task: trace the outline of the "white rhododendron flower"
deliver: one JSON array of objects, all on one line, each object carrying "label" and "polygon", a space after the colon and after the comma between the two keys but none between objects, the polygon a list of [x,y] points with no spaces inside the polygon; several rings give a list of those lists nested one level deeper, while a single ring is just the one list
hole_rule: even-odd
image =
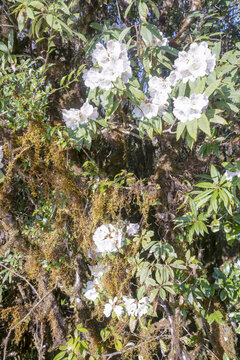
[{"label": "white rhododendron flower", "polygon": [[2,162],[4,154],[3,153],[3,146],[0,146],[0,168],[3,168],[4,164]]},{"label": "white rhododendron flower", "polygon": [[83,292],[84,296],[89,300],[94,301],[98,298],[99,294],[98,289],[101,289],[101,281],[100,281],[102,277],[108,268],[108,267],[100,263],[96,264],[98,265],[93,266],[89,266],[89,268],[93,277],[93,281],[89,281],[88,280],[86,289]]},{"label": "white rhododendron flower", "polygon": [[153,103],[151,99],[145,98],[145,100],[143,100],[137,108],[136,106],[134,111],[136,116],[140,118],[146,118],[150,119],[158,115],[158,105]]},{"label": "white rhododendron flower", "polygon": [[226,179],[232,181],[235,176],[239,177],[240,179],[240,170],[235,171],[237,172],[232,172],[228,170],[225,172]]},{"label": "white rhododendron flower", "polygon": [[104,310],[103,312],[106,317],[110,317],[113,311],[114,312],[115,312],[118,318],[119,318],[123,315],[124,311],[123,307],[119,305],[116,305],[116,303],[118,299],[116,296],[112,301],[110,298],[109,303],[105,304]]},{"label": "white rhododendron flower", "polygon": [[171,83],[168,78],[165,79],[160,77],[154,76],[152,77],[151,77],[148,84],[149,86],[149,92],[151,97],[153,98],[164,97],[166,101],[168,98],[168,94],[171,92],[172,88]]},{"label": "white rhododendron flower", "polygon": [[145,118],[151,119],[151,118],[162,115],[168,107],[168,102],[163,98],[157,97],[155,97],[151,99],[147,98],[140,103],[140,105],[135,107],[134,112],[137,117],[142,119]]},{"label": "white rhododendron flower", "polygon": [[72,130],[76,130],[78,127],[80,123],[80,110],[71,108],[71,109],[68,110],[64,109],[62,111],[63,119],[66,124],[66,126],[72,129]]},{"label": "white rhododendron flower", "polygon": [[138,303],[138,307],[137,312],[139,317],[143,316],[143,315],[147,314],[148,310],[148,307],[149,301],[148,297],[143,297]]},{"label": "white rhododendron flower", "polygon": [[137,302],[135,299],[127,297],[124,296],[123,299],[127,314],[130,316],[137,317],[141,317],[146,314],[147,314],[149,301],[148,297],[143,297],[142,299]]},{"label": "white rhododendron flower", "polygon": [[87,283],[87,287],[86,288],[83,292],[84,296],[89,300],[91,301],[95,301],[98,298],[99,294],[96,287],[96,283],[92,281],[88,281]]},{"label": "white rhododendron flower", "polygon": [[216,62],[216,58],[215,54],[212,54],[206,42],[201,42],[200,44],[192,43],[188,52],[184,51],[179,52],[178,57],[175,61],[173,66],[175,70],[170,74],[169,79],[174,86],[178,80],[182,80],[185,84],[188,80],[193,81],[198,77],[207,75],[214,70]]},{"label": "white rhododendron flower", "polygon": [[162,32],[160,31],[159,33],[161,37],[161,39],[157,38],[155,35],[152,35],[152,40],[150,41],[146,39],[143,39],[143,40],[147,47],[152,46],[167,46],[169,42],[168,43],[168,39],[164,37]]},{"label": "white rhododendron flower", "polygon": [[91,273],[91,274],[94,278],[95,282],[99,283],[98,282],[98,280],[101,279],[104,274],[108,269],[108,267],[100,263],[96,264],[98,265],[93,266],[89,266]]},{"label": "white rhododendron flower", "polygon": [[105,252],[107,253],[116,252],[123,244],[124,237],[123,236],[122,230],[118,229],[114,226],[111,224],[106,224],[108,225],[103,225],[99,226],[93,235],[93,242],[95,243],[97,250],[97,252],[101,254],[101,253]]},{"label": "white rhododendron flower", "polygon": [[124,296],[123,299],[127,314],[130,316],[135,316],[137,312],[137,305],[135,299],[127,297]]},{"label": "white rhododendron flower", "polygon": [[200,118],[202,113],[207,109],[208,103],[208,98],[206,95],[202,94],[193,94],[190,98],[182,96],[177,97],[179,98],[174,99],[174,106],[173,113],[175,117],[179,120],[184,123],[188,121],[192,121],[192,120]]},{"label": "white rhododendron flower", "polygon": [[106,47],[98,42],[95,49],[92,54],[92,60],[94,65],[98,65],[98,68],[91,68],[83,76],[86,86],[94,89],[98,87],[103,90],[107,90],[113,87],[113,82],[120,78],[125,84],[132,76],[132,72],[129,61],[127,52],[126,45],[120,42],[111,40],[107,43]]},{"label": "white rhododendron flower", "polygon": [[88,103],[88,99],[79,110],[77,109],[72,109],[72,108],[68,110],[64,109],[62,111],[63,119],[66,124],[66,126],[72,129],[73,130],[77,130],[78,126],[88,122],[90,118],[90,120],[96,120],[99,114],[98,113],[97,108]]},{"label": "white rhododendron flower", "polygon": [[80,110],[82,118],[86,118],[88,119],[95,120],[97,119],[99,115],[96,107],[93,107],[90,103],[89,105],[88,99],[83,105]]},{"label": "white rhododendron flower", "polygon": [[169,105],[168,101],[169,94],[172,89],[170,81],[168,79],[160,78],[156,76],[152,76],[149,81],[149,89],[150,98],[145,98],[140,104],[140,105],[135,107],[134,112],[137,117],[142,119],[145,118],[150,119],[154,117],[163,115]]},{"label": "white rhododendron flower", "polygon": [[140,225],[137,223],[130,223],[128,226],[127,224],[126,233],[128,236],[134,236],[138,233],[140,229]]}]

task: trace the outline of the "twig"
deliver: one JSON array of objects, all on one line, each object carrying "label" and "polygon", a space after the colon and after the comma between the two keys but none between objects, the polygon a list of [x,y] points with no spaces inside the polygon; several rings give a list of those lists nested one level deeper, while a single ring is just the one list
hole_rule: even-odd
[{"label": "twig", "polygon": [[116,0],[116,4],[118,15],[118,19],[119,17],[120,22],[122,22],[120,11],[119,7],[118,0]]},{"label": "twig", "polygon": [[34,287],[26,278],[10,268],[5,265],[1,262],[0,261],[0,266],[1,266],[6,269],[12,273],[16,276],[17,276],[25,281],[32,289],[38,297],[39,299],[40,297],[40,296],[37,291]]},{"label": "twig", "polygon": [[138,135],[132,132],[131,131],[116,127],[117,128],[111,127],[110,128],[111,130],[124,134],[128,135],[132,135],[132,136],[137,138],[138,139],[142,140],[142,138]]},{"label": "twig", "polygon": [[172,128],[176,125],[176,121],[170,126],[171,127],[167,129],[162,131],[162,133],[166,133],[175,134],[176,132],[177,131],[172,131]]},{"label": "twig", "polygon": [[0,24],[1,27],[8,27],[15,28],[15,26],[14,25],[4,24]]},{"label": "twig", "polygon": [[40,299],[32,308],[21,320],[10,329],[6,338],[4,342],[5,342],[4,348],[3,359],[4,360],[6,360],[7,352],[7,347],[10,336],[13,330],[16,328],[23,322],[27,319],[39,304],[57,287],[55,286],[54,288],[50,290],[41,298]]}]

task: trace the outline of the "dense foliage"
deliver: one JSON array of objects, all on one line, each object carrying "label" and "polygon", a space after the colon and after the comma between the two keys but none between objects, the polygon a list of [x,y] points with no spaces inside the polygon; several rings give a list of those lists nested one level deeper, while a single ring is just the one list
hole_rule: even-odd
[{"label": "dense foliage", "polygon": [[240,134],[239,111],[240,100],[239,79],[240,58],[239,3],[235,0],[191,1],[117,0],[112,2],[104,0],[3,0],[0,6],[0,135],[0,333],[1,340],[0,353],[2,359],[56,360],[101,359],[237,360],[240,356]]}]

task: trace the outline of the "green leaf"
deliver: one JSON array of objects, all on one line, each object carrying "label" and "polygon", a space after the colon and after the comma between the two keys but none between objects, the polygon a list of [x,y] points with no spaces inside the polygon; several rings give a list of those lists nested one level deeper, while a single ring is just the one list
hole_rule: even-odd
[{"label": "green leaf", "polygon": [[179,122],[177,126],[176,135],[176,140],[180,140],[179,139],[183,133],[183,131],[184,131],[186,127],[186,123]]},{"label": "green leaf", "polygon": [[188,132],[186,138],[186,139],[188,147],[192,150],[194,144],[194,140],[189,134]]},{"label": "green leaf", "polygon": [[224,190],[225,189],[219,189],[219,195],[223,202],[225,207],[227,208],[230,201],[230,200]]},{"label": "green leaf", "polygon": [[209,191],[205,191],[197,196],[198,197],[194,198],[194,203],[195,201],[198,208],[199,208],[203,206],[210,198],[213,191],[214,190],[207,190]]},{"label": "green leaf", "polygon": [[193,82],[190,81],[189,84],[191,90],[191,94],[196,94],[203,93],[203,91],[205,88],[206,81],[206,77],[201,77],[203,78],[198,78]]},{"label": "green leaf", "polygon": [[26,11],[28,18],[32,19],[33,21],[34,17],[34,14],[31,8],[29,6],[28,8],[27,6]]},{"label": "green leaf", "polygon": [[121,350],[123,346],[121,341],[117,339],[115,342],[115,347],[117,351],[120,351]]},{"label": "green leaf", "polygon": [[228,295],[226,290],[224,289],[222,289],[220,293],[220,297],[221,301],[223,301],[227,298],[227,294]]},{"label": "green leaf", "polygon": [[185,122],[187,123],[186,124],[187,130],[190,136],[191,136],[195,141],[197,137],[197,133],[198,123],[197,119],[194,120]]},{"label": "green leaf", "polygon": [[160,298],[163,300],[167,299],[166,298],[166,291],[162,288],[160,288],[159,293]]},{"label": "green leaf", "polygon": [[157,6],[154,2],[155,1],[149,0],[148,0],[156,17],[158,20],[160,16],[160,13]]},{"label": "green leaf", "polygon": [[145,96],[143,92],[139,89],[130,85],[128,88],[131,93],[136,99],[143,100],[145,99]]},{"label": "green leaf", "polygon": [[204,113],[203,112],[200,119],[198,119],[198,127],[206,134],[210,137],[211,137],[211,132],[208,119]]},{"label": "green leaf", "polygon": [[174,122],[174,118],[172,114],[167,112],[162,116],[162,119],[168,123],[168,124],[172,125]]},{"label": "green leaf", "polygon": [[130,10],[135,1],[133,0],[132,0],[127,7],[125,11],[124,17],[127,17]]},{"label": "green leaf", "polygon": [[140,284],[143,284],[146,279],[148,276],[150,271],[148,267],[147,266],[145,267],[142,269],[141,268],[140,277]]},{"label": "green leaf", "polygon": [[148,14],[149,10],[147,4],[146,5],[145,1],[141,0],[138,0],[138,9],[140,17],[140,18],[144,17],[142,18],[146,18]]},{"label": "green leaf", "polygon": [[12,53],[13,49],[14,41],[14,30],[12,29],[11,28],[8,36],[8,48],[10,53]]},{"label": "green leaf", "polygon": [[218,204],[217,200],[219,192],[218,194],[218,190],[215,190],[212,195],[210,199],[210,208],[212,208],[213,209],[216,214],[218,210]]},{"label": "green leaf", "polygon": [[107,328],[105,328],[100,331],[100,335],[103,341],[105,342],[107,339],[111,332],[111,330]]},{"label": "green leaf", "polygon": [[209,85],[205,91],[205,93],[204,91],[205,95],[209,97],[219,86],[221,83],[221,79],[220,79],[218,80],[217,80]]},{"label": "green leaf", "polygon": [[149,32],[156,37],[161,40],[162,39],[162,35],[161,35],[159,30],[156,25],[146,23],[145,25],[144,23],[144,27],[147,29],[148,29]]},{"label": "green leaf", "polygon": [[55,19],[55,16],[51,15],[53,14],[49,14],[46,16],[46,20],[49,26],[52,27],[53,27]]},{"label": "green leaf", "polygon": [[211,165],[210,170],[210,174],[212,179],[215,184],[219,181],[219,175],[220,175],[215,166],[213,165]]},{"label": "green leaf", "polygon": [[137,297],[139,301],[142,297],[143,297],[146,290],[146,289],[145,285],[143,285],[138,289],[137,293]]},{"label": "green leaf", "polygon": [[231,360],[226,353],[224,353],[223,358],[223,360]]},{"label": "green leaf", "polygon": [[0,41],[0,51],[5,52],[3,53],[8,53],[8,48],[4,43]]},{"label": "green leaf", "polygon": [[163,354],[163,355],[167,352],[168,348],[167,350],[167,345],[165,343],[161,338],[159,341],[159,342],[161,350]]},{"label": "green leaf", "polygon": [[2,171],[1,169],[0,171],[0,182],[3,182],[5,178],[5,176],[3,172]]},{"label": "green leaf", "polygon": [[129,27],[125,29],[121,32],[119,37],[119,41],[122,41],[130,30],[132,28],[130,27]]},{"label": "green leaf", "polygon": [[163,284],[163,279],[161,274],[159,270],[157,270],[155,275],[156,279],[156,280],[160,285]]},{"label": "green leaf", "polygon": [[224,323],[223,319],[222,321],[223,315],[220,311],[215,311],[215,312],[211,314],[208,317],[207,315],[207,320],[210,325],[213,321],[215,321],[220,324],[224,324]]},{"label": "green leaf", "polygon": [[163,46],[159,47],[162,48],[160,49],[168,53],[177,57],[179,52],[178,50],[169,46]]},{"label": "green leaf", "polygon": [[153,302],[158,293],[159,290],[157,289],[153,289],[150,294],[150,302]]},{"label": "green leaf", "polygon": [[212,49],[212,53],[216,55],[216,60],[218,60],[220,55],[221,49],[221,41],[220,41],[216,43],[215,44]]},{"label": "green leaf", "polygon": [[169,293],[173,295],[177,295],[176,294],[172,287],[168,286],[165,286],[164,284],[164,289]]},{"label": "green leaf", "polygon": [[94,22],[90,24],[90,28],[91,27],[102,32],[103,30],[103,26],[98,23]]},{"label": "green leaf", "polygon": [[194,185],[194,186],[202,188],[214,188],[214,184],[209,182],[200,182],[202,183],[198,183]]},{"label": "green leaf", "polygon": [[152,34],[150,30],[148,29],[147,24],[143,23],[141,27],[140,34],[144,40],[145,40],[147,44],[151,44],[152,42]]},{"label": "green leaf", "polygon": [[26,19],[24,15],[23,14],[23,9],[18,15],[18,25],[19,31],[22,31],[24,28]]},{"label": "green leaf", "polygon": [[227,121],[222,117],[216,114],[215,114],[213,118],[211,119],[210,120],[211,123],[215,123],[223,125],[226,125],[227,123]]},{"label": "green leaf", "polygon": [[39,10],[42,10],[40,9],[45,8],[44,4],[39,1],[31,1],[29,4],[29,6],[31,6]]},{"label": "green leaf", "polygon": [[88,330],[84,328],[83,328],[81,324],[78,324],[77,327],[78,330],[83,333],[88,333]]},{"label": "green leaf", "polygon": [[63,358],[65,356],[66,352],[61,352],[55,356],[53,360],[59,360]]},{"label": "green leaf", "polygon": [[[63,21],[59,20],[58,20],[57,24],[61,26],[63,30],[64,30],[70,35],[72,35],[72,29],[71,31],[70,27],[67,26]],[[79,32],[80,36],[82,36],[81,32],[80,34]]]},{"label": "green leaf", "polygon": [[87,40],[85,36],[81,33],[77,31],[73,31],[73,34],[77,35],[79,39],[83,41],[83,42],[87,42]]},{"label": "green leaf", "polygon": [[68,15],[70,15],[70,13],[69,9],[65,3],[64,1],[60,1],[58,0],[61,5],[61,10]]}]

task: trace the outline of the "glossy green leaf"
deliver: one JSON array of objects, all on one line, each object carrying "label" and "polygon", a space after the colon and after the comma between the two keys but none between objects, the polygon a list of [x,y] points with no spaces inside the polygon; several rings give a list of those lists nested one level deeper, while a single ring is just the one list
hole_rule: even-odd
[{"label": "glossy green leaf", "polygon": [[211,132],[208,119],[204,113],[202,114],[200,119],[198,119],[198,127],[205,133],[209,136],[211,136]]},{"label": "glossy green leaf", "polygon": [[195,141],[197,137],[198,121],[196,119],[195,120],[189,121],[186,122],[186,127],[189,134]]}]

